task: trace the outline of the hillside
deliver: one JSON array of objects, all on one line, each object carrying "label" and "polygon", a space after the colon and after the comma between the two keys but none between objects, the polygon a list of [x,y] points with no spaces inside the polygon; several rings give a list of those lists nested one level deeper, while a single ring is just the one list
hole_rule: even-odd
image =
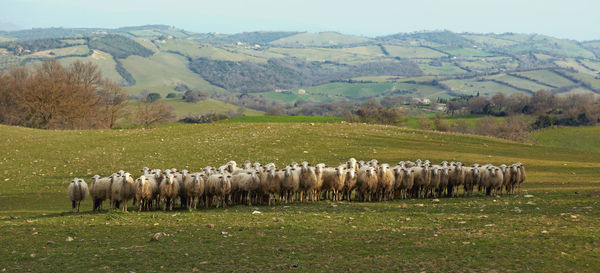
[{"label": "hillside", "polygon": [[330,32],[313,33],[299,32],[249,32],[234,34],[194,33],[162,24],[112,29],[73,29],[55,28],[0,32],[0,70],[21,64],[34,64],[53,57],[69,64],[75,60],[93,61],[100,66],[104,74],[126,86],[128,91],[134,95],[146,90],[167,94],[179,83],[205,92],[248,92],[286,102],[311,101],[362,100],[372,96],[401,95],[431,99],[480,94],[488,97],[498,92],[531,94],[541,89],[560,94],[589,93],[600,94],[600,41],[580,42],[541,35],[508,33],[500,34],[457,33],[446,31],[403,33],[379,37],[363,37]]},{"label": "hillside", "polygon": [[[56,131],[0,126],[3,177],[0,195],[0,245],[0,264],[8,271],[83,271],[93,267],[111,271],[146,271],[157,268],[181,271],[273,271],[298,269],[308,271],[387,271],[391,269],[417,271],[518,271],[593,271],[600,266],[597,256],[600,217],[597,198],[591,198],[590,193],[600,188],[600,154],[592,150],[582,154],[576,145],[561,146],[527,145],[490,138],[433,132],[374,125],[331,123],[252,123],[240,122],[168,127],[155,129]],[[191,212],[180,210],[175,211],[90,213],[91,201],[85,200],[80,214],[70,214],[66,188],[71,179],[78,177],[88,180],[94,174],[107,175],[119,169],[127,170],[137,175],[143,166],[197,170],[205,166],[222,164],[230,160],[245,161],[274,162],[280,166],[293,161],[323,162],[329,164],[344,162],[348,157],[394,163],[406,159],[457,160],[470,164],[474,162],[495,164],[522,161],[529,173],[524,188],[531,197],[521,195],[493,197],[441,198],[438,203],[427,199],[367,203],[357,202],[324,202],[253,207],[234,206],[223,209],[201,209]],[[149,239],[158,232],[169,234],[156,242]],[[223,257],[240,262],[223,264]],[[254,209],[261,211],[260,215],[251,214]],[[600,135],[597,127],[593,129],[595,135]]]}]

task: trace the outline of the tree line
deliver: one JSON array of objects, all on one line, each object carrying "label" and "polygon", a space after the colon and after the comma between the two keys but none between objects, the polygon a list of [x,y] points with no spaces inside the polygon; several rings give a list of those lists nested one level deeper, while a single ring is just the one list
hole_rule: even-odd
[{"label": "tree line", "polygon": [[0,72],[0,123],[5,124],[44,129],[81,129],[114,128],[123,123],[150,126],[155,123],[173,119],[172,109],[160,102],[140,101],[134,109],[127,109],[128,103],[128,96],[122,88],[114,82],[104,78],[96,65],[89,63],[76,62],[65,67],[55,60],[48,60],[32,68],[23,66]]}]

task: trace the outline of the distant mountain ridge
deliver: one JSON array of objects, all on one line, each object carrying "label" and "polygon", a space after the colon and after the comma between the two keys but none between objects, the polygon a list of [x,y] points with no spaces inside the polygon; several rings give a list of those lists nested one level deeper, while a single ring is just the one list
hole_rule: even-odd
[{"label": "distant mountain ridge", "polygon": [[232,34],[208,33],[196,33],[166,25],[146,25],[116,28],[53,28],[10,31],[0,31],[0,69],[6,69],[13,65],[34,64],[46,59],[57,59],[66,64],[79,60],[96,63],[106,76],[124,85],[131,94],[138,94],[144,90],[165,94],[175,92],[174,87],[181,84],[203,91],[245,93],[287,102],[310,101],[360,100],[376,96],[401,95],[433,99],[479,94],[489,96],[499,92],[507,94],[518,93],[531,94],[539,89],[566,95],[585,92],[600,94],[600,41],[577,41],[536,34],[505,33],[501,34],[457,33],[447,31],[401,33],[376,37],[366,37],[330,32],[257,31]]}]

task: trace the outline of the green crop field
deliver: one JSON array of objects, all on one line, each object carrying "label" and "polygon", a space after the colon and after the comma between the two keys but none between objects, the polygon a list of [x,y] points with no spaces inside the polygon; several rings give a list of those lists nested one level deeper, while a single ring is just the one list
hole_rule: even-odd
[{"label": "green crop field", "polygon": [[203,44],[193,40],[171,39],[163,42],[159,42],[160,49],[165,51],[169,50],[177,52],[193,58],[197,58],[201,57],[214,59],[216,60],[239,61],[248,61],[263,62],[267,60],[242,54],[230,52],[224,49],[215,47],[211,45]]},{"label": "green crop field", "polygon": [[311,46],[315,47],[328,46],[339,45],[352,44],[364,42],[371,40],[364,37],[349,35],[344,35],[339,33],[333,32],[322,32],[318,33],[302,33],[290,36],[274,41],[269,44],[279,46]]},{"label": "green crop field", "polygon": [[559,127],[555,128],[548,128],[537,132],[532,135],[533,142],[539,145],[558,147],[569,147],[582,153],[592,152],[593,153],[600,153],[600,131],[598,127]]},{"label": "green crop field", "polygon": [[471,79],[473,80],[452,80],[444,81],[443,83],[449,86],[454,92],[461,93],[467,95],[474,95],[478,92],[482,95],[491,96],[496,93],[501,92],[507,95],[517,92],[522,92],[513,88],[490,81],[480,81]]},{"label": "green crop field", "polygon": [[89,53],[89,49],[87,45],[79,45],[77,46],[68,47],[62,48],[58,48],[49,50],[39,51],[29,55],[26,56],[29,58],[48,58],[59,57],[69,55],[84,55],[88,53]]},{"label": "green crop field", "polygon": [[[0,125],[2,178],[0,197],[0,266],[3,271],[98,271],[102,272],[193,271],[419,271],[594,272],[600,265],[600,220],[599,199],[589,195],[600,188],[599,128],[585,128],[589,140],[563,145],[541,141],[531,145],[484,137],[404,129],[398,127],[341,123],[256,123],[240,122],[180,126],[151,129],[63,131],[46,131]],[[473,197],[441,198],[439,202],[423,199],[400,200],[376,203],[323,201],[316,203],[249,207],[240,205],[221,209],[178,210],[171,212],[111,212],[91,213],[91,201],[83,201],[81,214],[72,214],[66,192],[69,181],[76,176],[88,180],[95,173],[107,175],[121,168],[137,175],[143,166],[197,170],[207,165],[220,165],[230,160],[272,162],[280,166],[293,161],[323,162],[329,164],[344,162],[350,157],[394,163],[406,159],[459,160],[467,164],[475,162],[496,164],[520,161],[527,167],[528,175],[521,194],[486,197],[476,193]],[[582,132],[568,128],[558,135],[546,130],[536,139],[568,139]],[[156,242],[149,239],[158,231],[168,234]],[[262,214],[251,214],[258,209]]]},{"label": "green crop field", "polygon": [[552,89],[552,87],[545,86],[532,81],[512,76],[504,74],[498,74],[500,75],[492,76],[491,76],[487,78],[493,79],[510,84],[510,85],[529,90],[533,92],[535,92],[539,90],[547,90],[547,91]]},{"label": "green crop field", "polygon": [[92,55],[84,58],[74,57],[63,58],[58,60],[64,65],[68,65],[78,60],[82,62],[90,62],[98,66],[98,68],[102,73],[103,77],[108,78],[118,83],[124,80],[122,78],[115,70],[116,63],[111,55],[107,53],[98,50],[94,50]]},{"label": "green crop field", "polygon": [[570,80],[565,78],[551,71],[547,70],[537,70],[533,71],[521,72],[515,73],[525,77],[549,84],[555,86],[566,86],[575,84]]},{"label": "green crop field", "polygon": [[185,84],[192,89],[198,89],[207,92],[215,92],[223,89],[213,86],[204,80],[201,76],[190,71],[186,66],[186,61],[184,57],[174,54],[160,52],[148,58],[144,58],[133,55],[122,61],[123,65],[134,77],[136,80],[137,91],[145,87],[149,90],[166,95],[164,88],[159,88],[162,86],[168,86],[172,88],[181,83]]},{"label": "green crop field", "polygon": [[388,45],[384,47],[389,52],[390,56],[396,57],[409,58],[436,58],[445,57],[448,55],[428,48],[420,47],[412,47],[398,46]]},{"label": "green crop field", "polygon": [[[193,115],[213,113],[222,114],[227,114],[230,112],[236,113],[240,107],[213,99],[209,99],[195,103],[190,103],[184,102],[179,99],[165,99],[164,102],[173,107],[176,115],[179,119],[189,114],[195,114]],[[251,116],[259,116],[264,115],[264,112],[259,111],[251,109],[244,109],[244,115]]]}]

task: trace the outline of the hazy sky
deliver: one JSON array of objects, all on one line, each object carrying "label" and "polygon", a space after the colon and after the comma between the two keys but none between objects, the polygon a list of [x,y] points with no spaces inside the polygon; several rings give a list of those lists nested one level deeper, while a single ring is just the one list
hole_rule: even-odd
[{"label": "hazy sky", "polygon": [[373,36],[413,31],[446,29],[457,32],[503,32],[536,33],[580,40],[600,39],[600,0],[439,0],[395,1],[373,0],[360,1],[352,0],[223,0],[213,1],[169,0],[165,1],[143,0],[0,0],[0,22],[15,24],[25,28],[40,27],[114,27],[150,24],[166,24],[196,32],[210,32],[233,33],[256,30],[335,31],[366,36]]}]

